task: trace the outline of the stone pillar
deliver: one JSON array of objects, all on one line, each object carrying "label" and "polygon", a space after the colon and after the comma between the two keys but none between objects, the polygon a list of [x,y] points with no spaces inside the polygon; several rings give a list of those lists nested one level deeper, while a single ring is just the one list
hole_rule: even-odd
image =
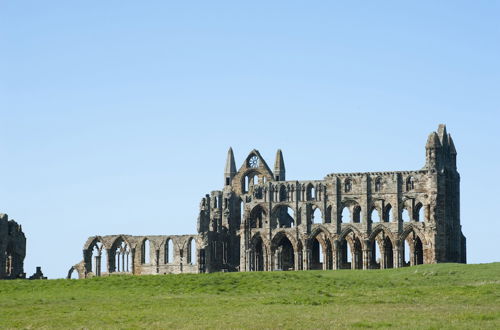
[{"label": "stone pillar", "polygon": [[[369,247],[362,250],[363,259],[362,263],[364,271],[365,270],[370,269],[371,263],[372,249]],[[365,242],[365,246],[369,246],[367,242]]]},{"label": "stone pillar", "polygon": [[404,252],[402,255],[401,251],[402,252],[400,247],[394,247],[393,250],[393,264],[394,268],[398,268],[402,267],[402,256],[404,256]]}]

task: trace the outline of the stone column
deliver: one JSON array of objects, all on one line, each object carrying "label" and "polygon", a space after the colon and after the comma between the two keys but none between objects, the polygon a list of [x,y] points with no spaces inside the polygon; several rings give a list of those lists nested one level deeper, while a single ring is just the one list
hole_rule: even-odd
[{"label": "stone column", "polygon": [[364,249],[363,252],[363,269],[366,270],[371,268],[371,250],[367,249]]}]

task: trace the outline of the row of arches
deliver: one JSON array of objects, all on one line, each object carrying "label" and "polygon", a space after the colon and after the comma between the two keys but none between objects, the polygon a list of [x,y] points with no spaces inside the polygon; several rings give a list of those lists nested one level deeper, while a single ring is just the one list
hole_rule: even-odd
[{"label": "row of arches", "polygon": [[[301,207],[296,214],[293,208],[285,204],[275,206],[269,219],[271,228],[291,228],[301,224]],[[361,223],[363,218],[361,206],[356,202],[347,203],[342,207],[339,219],[339,223]],[[316,205],[312,204],[307,206],[305,214],[306,220],[311,224],[331,223],[331,216],[332,208],[328,206],[324,217],[321,208]],[[249,228],[263,228],[268,220],[268,212],[266,208],[261,205],[256,205],[250,212],[246,221]],[[372,206],[368,219],[371,223],[390,222],[394,221],[393,210],[391,204],[386,204],[383,208]],[[427,220],[428,216],[425,212],[423,204],[419,202],[413,207],[404,207],[401,216],[401,221],[406,222]]]},{"label": "row of arches", "polygon": [[251,271],[278,270],[334,269],[382,269],[422,264],[424,260],[424,247],[423,240],[414,229],[408,231],[399,239],[395,239],[392,234],[388,234],[383,230],[379,230],[367,240],[363,240],[360,234],[351,229],[334,239],[324,231],[319,231],[306,241],[296,240],[292,236],[282,232],[276,234],[269,243],[259,234],[254,235],[250,242],[247,269]]},{"label": "row of arches", "polygon": [[[101,241],[98,237],[90,244],[87,250],[88,256],[86,263],[87,271],[92,273],[96,276],[101,276],[106,273],[132,273],[135,255],[136,250],[131,248],[131,244],[126,241],[123,237],[118,237],[108,250]],[[164,244],[160,245],[163,247],[163,253],[158,249],[152,245],[149,239],[146,238],[140,242],[140,254],[139,256],[140,264],[144,266],[164,264],[171,264],[175,262],[177,253],[182,255],[185,250],[187,264],[196,264],[197,258],[197,253],[196,242],[194,238],[189,238],[185,249],[179,247],[175,248],[173,239],[167,238]],[[160,255],[164,255],[161,261]]]}]

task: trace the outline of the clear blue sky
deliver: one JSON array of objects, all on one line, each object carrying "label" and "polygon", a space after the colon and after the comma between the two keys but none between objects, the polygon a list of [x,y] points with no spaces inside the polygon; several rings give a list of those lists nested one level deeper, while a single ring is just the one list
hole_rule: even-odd
[{"label": "clear blue sky", "polygon": [[414,170],[424,166],[426,136],[441,123],[446,123],[458,149],[458,166],[462,177],[461,194],[462,227],[467,238],[469,263],[500,261],[498,247],[500,188],[500,3],[493,1],[420,1],[416,2],[348,1],[341,3],[305,1],[200,2],[138,1],[0,1],[0,210],[21,223],[28,239],[25,269],[29,276],[39,264],[50,278],[65,276],[70,266],[82,260],[82,246],[88,236],[99,234],[160,234],[195,233],[199,200],[207,192],[221,188],[227,147],[232,146],[239,166],[248,152],[256,147],[272,165],[277,147],[283,149],[288,179],[320,179],[330,172],[397,170]]}]

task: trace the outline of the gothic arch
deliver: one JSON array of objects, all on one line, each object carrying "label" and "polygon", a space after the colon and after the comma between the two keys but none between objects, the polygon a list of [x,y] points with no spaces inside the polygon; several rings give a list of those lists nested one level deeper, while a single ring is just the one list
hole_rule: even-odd
[{"label": "gothic arch", "polygon": [[290,241],[295,252],[296,250],[297,252],[297,244],[298,244],[297,240],[292,234],[282,230],[274,234],[273,237],[270,242],[271,250],[274,250],[277,246],[277,245],[282,238],[285,237]]},{"label": "gothic arch", "polygon": [[397,246],[397,237],[395,237],[393,233],[386,227],[382,224],[378,224],[372,228],[372,232],[369,237],[368,240],[371,241],[382,232],[383,232],[385,236],[389,237],[389,238],[394,246]]}]

